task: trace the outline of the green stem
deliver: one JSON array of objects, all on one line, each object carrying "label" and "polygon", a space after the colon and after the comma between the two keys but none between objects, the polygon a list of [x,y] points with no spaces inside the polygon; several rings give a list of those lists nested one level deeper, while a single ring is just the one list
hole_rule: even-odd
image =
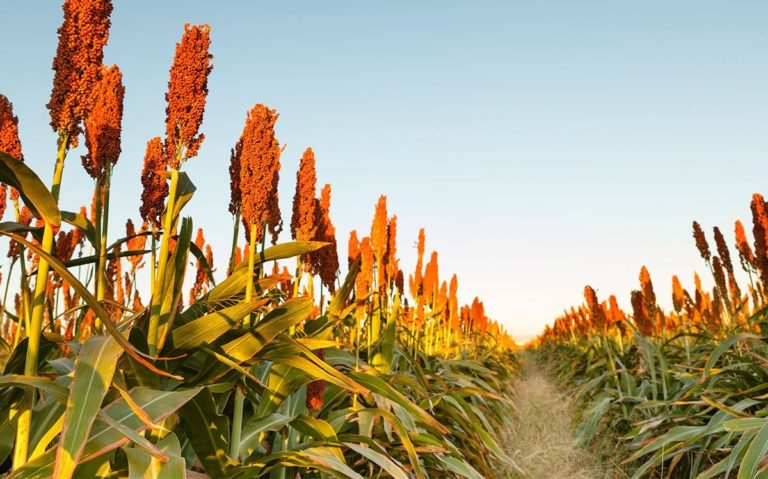
[{"label": "green stem", "polygon": [[[39,353],[42,322],[45,309],[44,307],[49,268],[48,261],[41,257],[39,261],[32,312],[28,334],[27,355],[26,353],[24,374],[28,376],[36,376]],[[14,470],[24,465],[28,459],[28,452],[32,409],[35,399],[34,391],[30,390],[20,409],[14,450],[13,465]],[[69,135],[65,133],[60,133],[51,191],[55,201],[58,205],[60,187],[69,139]],[[42,243],[42,250],[47,253],[51,252],[54,238],[53,227],[50,223],[46,221]]]},{"label": "green stem", "polygon": [[94,296],[98,299],[100,287],[102,284],[99,273],[101,271],[100,267],[101,255],[101,244],[100,240],[102,236],[101,232],[102,220],[102,202],[103,198],[102,193],[103,178],[99,177],[96,181],[94,192],[94,237],[99,240],[95,246],[95,254],[98,259],[95,266]]},{"label": "green stem", "polygon": [[295,274],[293,288],[293,298],[297,298],[299,296],[300,284],[303,274],[303,263],[300,255],[297,259],[296,273]]},{"label": "green stem", "polygon": [[97,217],[99,237],[100,241],[99,246],[99,258],[96,275],[96,296],[98,301],[103,301],[105,296],[105,275],[107,251],[107,241],[109,218],[110,186],[111,170],[108,162],[102,182],[101,180],[97,182],[97,188],[100,188],[97,192]]},{"label": "green stem", "polygon": [[162,290],[165,281],[170,239],[173,234],[172,230],[174,223],[173,212],[175,208],[175,199],[178,183],[179,170],[171,169],[171,181],[168,200],[166,210],[164,214],[163,234],[159,253],[159,257],[156,277],[156,281],[153,285],[153,289],[151,297],[151,304],[148,335],[148,340],[149,354],[153,356],[157,354],[158,337],[159,324],[162,305]]},{"label": "green stem", "polygon": [[151,231],[151,246],[150,269],[150,285],[154,285],[156,277],[156,265],[157,233],[156,228],[152,222]]},{"label": "green stem", "polygon": [[[256,242],[256,234],[257,228],[255,224],[250,225],[249,241],[248,264],[247,278],[245,294],[245,302],[249,304],[252,300],[253,292],[253,277],[255,264]],[[251,316],[250,314],[244,318],[244,325],[249,328],[251,321]]]},{"label": "green stem", "polygon": [[228,271],[228,275],[231,275],[235,268],[235,254],[236,252],[239,233],[240,220],[241,216],[239,210],[235,216],[234,229],[231,250]]}]

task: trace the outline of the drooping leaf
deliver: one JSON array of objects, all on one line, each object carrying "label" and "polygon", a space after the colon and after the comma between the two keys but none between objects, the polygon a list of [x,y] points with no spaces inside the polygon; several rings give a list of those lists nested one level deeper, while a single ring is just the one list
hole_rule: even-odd
[{"label": "drooping leaf", "polygon": [[170,374],[155,367],[151,362],[147,360],[146,355],[140,352],[123,337],[122,333],[112,321],[110,317],[101,305],[85,286],[71,274],[65,266],[56,258],[24,238],[14,234],[0,231],[0,235],[4,235],[9,237],[18,242],[23,244],[49,263],[50,267],[60,275],[78,294],[82,299],[94,312],[108,331],[123,348],[136,361],[154,373],[164,376],[180,379],[179,377]]},{"label": "drooping leaf", "polygon": [[44,219],[49,224],[55,228],[61,225],[61,214],[51,193],[43,182],[29,166],[5,153],[0,151],[0,182],[4,183],[17,189],[24,202],[36,217]]},{"label": "drooping leaf", "polygon": [[99,245],[99,241],[96,236],[95,228],[92,222],[86,217],[78,213],[66,211],[62,211],[61,216],[63,221],[77,228],[84,233],[85,237],[94,248],[98,251]]}]

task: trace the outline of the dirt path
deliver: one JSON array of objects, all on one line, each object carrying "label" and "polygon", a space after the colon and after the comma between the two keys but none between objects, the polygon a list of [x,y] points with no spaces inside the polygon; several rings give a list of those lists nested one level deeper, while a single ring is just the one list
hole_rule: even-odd
[{"label": "dirt path", "polygon": [[539,479],[595,479],[623,477],[598,466],[593,457],[586,451],[575,444],[573,437],[574,425],[572,421],[574,413],[574,406],[571,399],[564,394],[532,358],[524,358],[521,375],[514,387],[514,405],[517,412],[516,417],[512,418],[506,443],[510,455],[525,473],[517,477]]}]

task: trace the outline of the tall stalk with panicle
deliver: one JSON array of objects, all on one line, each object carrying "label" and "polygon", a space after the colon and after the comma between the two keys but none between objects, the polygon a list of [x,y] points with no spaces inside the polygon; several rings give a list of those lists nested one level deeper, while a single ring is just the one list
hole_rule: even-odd
[{"label": "tall stalk with panicle", "polygon": [[113,167],[118,160],[121,150],[120,142],[124,92],[121,73],[116,65],[111,67],[103,67],[101,80],[95,85],[94,96],[95,100],[91,112],[85,120],[85,136],[88,154],[82,157],[83,165],[87,173],[96,180],[95,194],[95,227],[98,244],[98,259],[95,276],[95,295],[98,301],[104,300],[106,257],[109,215],[110,182]]},{"label": "tall stalk with panicle", "polygon": [[276,111],[258,103],[247,114],[245,125],[236,150],[237,159],[240,169],[239,182],[240,200],[239,209],[246,237],[249,244],[249,260],[248,281],[246,285],[246,300],[250,302],[253,286],[252,276],[255,264],[256,244],[265,239],[266,231],[271,233],[273,245],[282,229],[282,221],[278,203],[278,187],[281,149],[274,133],[274,126],[278,116]]},{"label": "tall stalk with panicle", "polygon": [[379,340],[382,322],[384,301],[382,293],[385,289],[386,277],[385,261],[388,244],[387,226],[388,222],[386,196],[381,195],[377,202],[371,228],[370,243],[373,259],[371,289],[374,300],[374,307],[370,317],[368,330],[369,340],[369,361],[373,360],[371,346]]},{"label": "tall stalk with panicle", "polygon": [[[294,196],[290,228],[292,239],[299,241],[314,241],[318,228],[317,221],[316,184],[315,156],[311,148],[307,148],[302,156],[296,178],[296,188]],[[294,283],[294,298],[299,295],[301,281],[304,273],[310,272],[309,283],[311,288],[313,270],[309,255],[305,255],[297,257],[296,273]]]},{"label": "tall stalk with panicle", "polygon": [[238,248],[239,233],[239,229],[241,218],[241,210],[240,206],[241,202],[240,181],[240,164],[239,160],[241,147],[239,141],[235,148],[231,149],[229,170],[230,178],[230,201],[228,209],[234,218],[234,223],[231,248],[227,271],[227,275],[233,274],[236,264],[236,252]]},{"label": "tall stalk with panicle", "polygon": [[[103,48],[108,38],[112,5],[109,0],[66,0],[63,6],[64,19],[59,31],[59,44],[53,63],[55,74],[51,98],[47,106],[50,112],[52,129],[58,134],[57,151],[51,188],[53,199],[58,202],[65,159],[70,146],[76,145],[82,122],[87,116],[93,104],[93,89],[100,79]],[[25,375],[36,376],[39,354],[41,328],[44,314],[49,265],[45,259],[41,258],[38,267],[28,334],[28,346],[25,362]],[[34,403],[34,393],[30,392],[30,401],[26,402],[19,416],[13,462],[13,467],[17,468],[26,463],[27,459],[32,407]],[[55,225],[45,222],[41,247],[47,253],[52,252]]]},{"label": "tall stalk with panicle", "polygon": [[[278,188],[281,149],[274,133],[274,126],[278,116],[276,111],[258,103],[247,113],[244,128],[235,151],[235,161],[240,169],[237,184],[239,192],[239,202],[234,209],[240,212],[247,240],[249,245],[245,295],[245,302],[250,303],[253,298],[253,289],[256,248],[257,242],[261,241],[263,245],[268,230],[272,235],[273,245],[282,227],[282,221],[278,204]],[[236,389],[235,404],[241,406],[236,408],[231,438],[231,454],[237,458],[242,421],[242,390]],[[245,325],[250,325],[251,319],[249,314],[244,320]],[[232,199],[236,197],[233,191]]]},{"label": "tall stalk with panicle", "polygon": [[[328,243],[328,245],[310,253],[310,260],[320,277],[321,285],[326,287],[330,294],[334,294],[336,287],[337,273],[339,269],[339,264],[336,235],[336,231],[330,216],[331,190],[331,184],[326,184],[321,191],[320,199],[316,203],[316,218],[317,230],[315,236],[316,240]],[[321,297],[321,315],[323,301]]]},{"label": "tall stalk with panicle", "polygon": [[206,25],[195,25],[185,24],[181,42],[177,43],[166,95],[166,136],[163,146],[163,154],[169,168],[170,184],[168,191],[168,199],[162,221],[163,234],[158,255],[158,262],[152,292],[148,335],[147,336],[150,354],[155,355],[161,340],[158,336],[161,317],[168,314],[175,305],[165,303],[162,298],[166,285],[170,240],[174,236],[177,220],[174,216],[179,174],[182,163],[192,157],[196,156],[205,136],[198,132],[202,123],[208,91],[207,84],[209,75],[212,69],[210,48],[210,27]]}]

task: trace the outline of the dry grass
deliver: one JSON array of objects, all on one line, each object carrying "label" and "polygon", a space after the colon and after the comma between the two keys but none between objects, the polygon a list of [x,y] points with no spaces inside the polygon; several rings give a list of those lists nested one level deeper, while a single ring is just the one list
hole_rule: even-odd
[{"label": "dry grass", "polygon": [[589,479],[625,477],[604,467],[600,466],[596,458],[587,451],[575,444],[573,436],[574,425],[572,421],[574,406],[572,402],[530,357],[523,362],[521,375],[514,387],[514,406],[516,410],[516,417],[512,419],[506,437],[507,450],[524,474],[512,474],[512,477],[539,479]]}]

